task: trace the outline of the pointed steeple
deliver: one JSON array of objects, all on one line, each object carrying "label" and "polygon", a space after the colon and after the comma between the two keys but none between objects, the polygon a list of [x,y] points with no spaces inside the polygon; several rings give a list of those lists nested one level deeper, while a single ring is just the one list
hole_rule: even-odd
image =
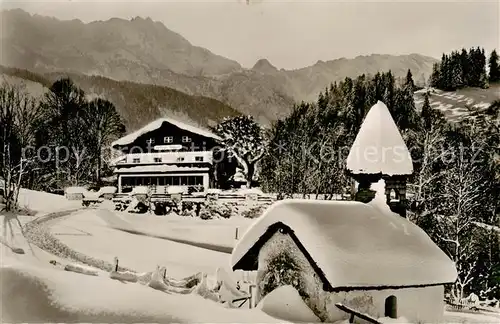
[{"label": "pointed steeple", "polygon": [[385,186],[386,202],[393,211],[404,217],[406,216],[406,185],[407,177],[413,173],[413,165],[410,153],[386,105],[379,100],[375,105],[371,107],[362,124],[347,158],[347,171],[359,184],[355,199],[366,203],[374,199],[375,193],[370,187],[381,179],[385,179]]},{"label": "pointed steeple", "polygon": [[413,172],[413,166],[410,154],[406,145],[386,105],[379,100],[375,105],[371,107],[363,122],[354,142],[347,159],[347,168],[351,174],[377,174],[389,176],[396,175],[411,175]]}]

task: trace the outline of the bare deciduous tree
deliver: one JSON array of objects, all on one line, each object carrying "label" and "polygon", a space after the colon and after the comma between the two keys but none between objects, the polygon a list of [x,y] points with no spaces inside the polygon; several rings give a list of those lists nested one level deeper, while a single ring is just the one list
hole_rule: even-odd
[{"label": "bare deciduous tree", "polygon": [[96,181],[99,184],[101,180],[101,172],[103,156],[103,147],[109,147],[111,141],[119,137],[125,133],[125,127],[122,120],[115,107],[112,103],[103,99],[99,98],[91,101],[88,104],[85,121],[88,128],[92,151],[91,153],[95,161]]},{"label": "bare deciduous tree", "polygon": [[23,88],[4,83],[0,88],[0,180],[2,183],[3,194],[5,201],[4,209],[10,211],[16,208],[20,189],[24,176],[36,162],[36,152],[32,146],[35,140],[36,127],[39,125],[39,121],[41,117],[39,106],[34,99],[27,95]]},{"label": "bare deciduous tree", "polygon": [[244,169],[245,176],[247,181],[247,187],[250,188],[254,177],[256,163],[263,157],[265,150],[265,145],[261,126],[254,121],[253,117],[249,116],[240,116],[232,118],[227,118],[224,120],[214,128],[215,133],[221,137],[224,147],[233,154]]}]

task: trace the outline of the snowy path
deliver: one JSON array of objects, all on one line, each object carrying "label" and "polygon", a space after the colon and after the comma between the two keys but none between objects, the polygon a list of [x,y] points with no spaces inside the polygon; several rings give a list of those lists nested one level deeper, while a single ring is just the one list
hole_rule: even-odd
[{"label": "snowy path", "polygon": [[134,230],[138,230],[144,233],[188,241],[193,244],[210,244],[223,247],[228,249],[233,247],[236,241],[235,240],[236,229],[238,229],[238,234],[240,238],[246,230],[256,220],[242,217],[232,217],[228,219],[218,219],[204,220],[194,217],[170,216],[140,215],[121,212],[114,212],[114,217],[132,226]]},{"label": "snowy path", "polygon": [[[76,261],[92,267],[106,271],[110,271],[113,267],[112,262],[107,262],[82,253],[80,251],[72,249],[56,238],[50,231],[53,226],[64,219],[78,212],[79,209],[68,210],[52,213],[45,216],[39,217],[27,223],[25,227],[25,236],[28,242],[47,252],[66,260]],[[130,270],[132,269],[122,268],[122,270]]]},{"label": "snowy path", "polygon": [[[157,234],[147,230],[143,230],[139,229],[133,225],[117,216],[117,215],[110,211],[99,211],[98,216],[102,219],[112,228],[126,232],[132,234],[140,235],[154,238],[167,240],[196,247],[223,253],[231,254],[233,247],[227,244],[216,244],[205,242],[200,242],[194,239],[181,238],[178,236]],[[135,217],[141,217],[140,215]]]},{"label": "snowy path", "polygon": [[[106,222],[96,214],[97,210],[90,209],[75,214],[52,225],[49,231],[60,241],[71,249],[100,260],[111,262],[115,256],[119,258],[120,265],[141,272],[152,271],[158,265],[165,265],[170,276],[177,277],[184,277],[199,272],[213,274],[218,266],[230,270],[228,254],[158,238],[141,235],[133,235],[124,231],[110,228]],[[81,233],[89,233],[84,235]]]}]

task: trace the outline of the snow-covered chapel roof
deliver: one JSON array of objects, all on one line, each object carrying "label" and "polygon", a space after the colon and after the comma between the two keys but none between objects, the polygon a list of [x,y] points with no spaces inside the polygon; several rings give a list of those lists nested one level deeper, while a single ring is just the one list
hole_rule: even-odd
[{"label": "snow-covered chapel roof", "polygon": [[413,173],[413,166],[411,156],[405,143],[386,105],[379,100],[375,105],[371,107],[363,122],[354,142],[347,159],[347,169],[354,174],[373,174],[394,175],[409,175]]},{"label": "snow-covered chapel roof", "polygon": [[232,269],[254,270],[260,247],[280,228],[288,227],[292,236],[303,248],[304,252],[319,275],[330,289],[345,290],[353,289],[415,287],[450,283],[456,281],[457,273],[454,264],[421,228],[400,216],[361,202],[346,202],[290,199],[275,203],[251,226],[238,242],[232,253]]},{"label": "snow-covered chapel roof", "polygon": [[207,130],[184,123],[168,117],[164,117],[156,120],[150,123],[136,131],[125,136],[117,140],[112,143],[112,147],[119,146],[125,146],[130,144],[134,142],[140,136],[155,130],[159,129],[164,123],[168,123],[186,131],[206,137],[212,138],[216,140],[220,140],[220,137]]}]

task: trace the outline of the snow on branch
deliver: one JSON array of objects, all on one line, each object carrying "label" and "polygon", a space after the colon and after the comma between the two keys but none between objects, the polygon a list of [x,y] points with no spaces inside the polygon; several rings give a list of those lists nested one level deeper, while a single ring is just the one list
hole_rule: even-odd
[{"label": "snow on branch", "polygon": [[474,224],[476,226],[492,231],[497,232],[500,236],[500,228],[499,226],[489,225],[481,222],[477,222],[475,221],[471,223]]}]

